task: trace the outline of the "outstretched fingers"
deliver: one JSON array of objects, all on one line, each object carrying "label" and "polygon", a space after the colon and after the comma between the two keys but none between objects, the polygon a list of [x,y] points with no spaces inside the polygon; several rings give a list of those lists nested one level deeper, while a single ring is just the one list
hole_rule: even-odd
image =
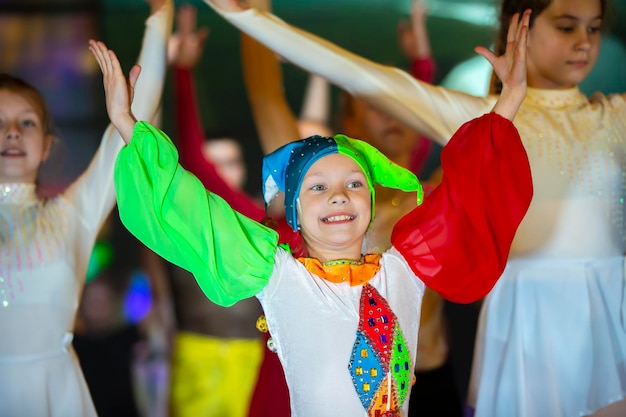
[{"label": "outstretched fingers", "polygon": [[103,81],[106,92],[119,88],[119,83],[126,83],[124,75],[119,60],[113,51],[107,48],[107,47],[103,42],[99,41],[89,40],[89,48],[98,63],[103,75]]},{"label": "outstretched fingers", "polygon": [[121,65],[116,55],[113,50],[108,50],[107,52],[107,56],[109,64],[111,68],[111,75],[117,78],[118,79],[124,79],[124,74],[122,70]]},{"label": "outstretched fingers", "polygon": [[138,79],[141,72],[141,66],[137,64],[135,64],[131,69],[129,73],[128,83],[129,85],[129,97],[130,103],[132,103],[134,98],[134,90]]},{"label": "outstretched fingers", "polygon": [[509,28],[507,35],[507,43],[517,43],[527,30],[529,25],[531,10],[527,9],[521,15],[521,17],[519,13],[514,14],[512,18],[510,23]]},{"label": "outstretched fingers", "polygon": [[522,14],[517,13],[512,17],[507,34],[507,42],[505,52],[502,56],[497,56],[492,52],[483,47],[477,47],[475,51],[485,57],[491,64],[495,73],[502,83],[502,90],[499,96],[498,100],[494,106],[493,111],[512,121],[520,107],[526,95],[527,83],[526,54],[528,32],[529,30],[530,10],[527,10]]},{"label": "outstretched fingers", "polygon": [[502,74],[502,79],[503,83],[508,83],[514,85],[526,82],[526,51],[530,17],[531,11],[527,9],[522,15],[516,14],[512,18],[507,37],[507,43],[505,55],[509,64],[509,70],[508,74]]},{"label": "outstretched fingers", "polygon": [[197,15],[196,8],[188,3],[180,7],[176,14],[177,30],[171,35],[168,47],[168,62],[182,68],[192,68],[196,66],[201,57],[204,44],[209,35],[209,28],[205,27],[197,28]]},{"label": "outstretched fingers", "polygon": [[526,79],[526,48],[531,10],[527,10],[522,14],[516,13],[512,17],[507,34],[507,43],[504,55],[499,56],[484,46],[477,46],[474,51],[489,61],[493,68],[495,73],[504,84],[513,85],[520,83],[524,83]]},{"label": "outstretched fingers", "polygon": [[107,112],[111,121],[126,140],[128,141],[131,135],[134,124],[134,118],[129,107],[132,100],[133,90],[140,73],[140,68],[137,64],[131,69],[128,80],[124,75],[119,61],[116,55],[112,50],[108,49],[104,43],[99,41],[89,40],[89,47],[102,71],[105,94]]},{"label": "outstretched fingers", "polygon": [[195,30],[197,26],[197,20],[196,11],[195,7],[190,4],[184,4],[180,6],[176,15],[177,31],[183,34],[192,34]]},{"label": "outstretched fingers", "polygon": [[526,46],[531,10],[527,9],[521,16],[517,12],[512,18],[507,35],[507,42],[506,53],[512,52],[515,56],[521,54],[525,56]]},{"label": "outstretched fingers", "polygon": [[108,50],[105,45],[101,42],[93,40],[89,40],[89,49],[92,53],[96,60],[104,76],[111,74],[113,72],[110,60],[108,56]]},{"label": "outstretched fingers", "polygon": [[103,75],[103,80],[106,89],[114,86],[122,80],[124,80],[124,75],[119,60],[113,51],[108,49],[103,42],[99,41],[89,40],[89,48],[98,63]]},{"label": "outstretched fingers", "polygon": [[412,2],[411,9],[411,15],[413,22],[417,19],[421,19],[425,18],[428,13],[429,7],[425,4],[423,0],[415,0]]}]

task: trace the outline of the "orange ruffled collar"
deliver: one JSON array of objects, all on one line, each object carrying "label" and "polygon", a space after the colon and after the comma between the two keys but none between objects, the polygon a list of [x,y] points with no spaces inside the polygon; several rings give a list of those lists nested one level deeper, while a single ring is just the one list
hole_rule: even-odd
[{"label": "orange ruffled collar", "polygon": [[380,268],[380,264],[381,254],[367,254],[363,256],[361,261],[341,260],[332,261],[324,263],[315,258],[302,257],[297,258],[304,266],[311,273],[330,282],[337,283],[349,282],[351,286],[356,286],[365,284],[375,276]]}]

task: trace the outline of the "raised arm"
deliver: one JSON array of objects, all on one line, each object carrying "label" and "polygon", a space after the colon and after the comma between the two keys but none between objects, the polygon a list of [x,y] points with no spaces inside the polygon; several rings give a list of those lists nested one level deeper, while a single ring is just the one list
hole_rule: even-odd
[{"label": "raised arm", "polygon": [[380,65],[353,54],[309,33],[289,25],[269,13],[253,9],[244,9],[233,0],[204,0],[227,20],[292,63],[307,71],[321,76],[355,96],[366,101],[421,133],[444,145],[461,124],[488,111],[492,108],[495,98],[481,98],[450,90],[417,81],[407,73],[396,68]]},{"label": "raised arm", "polygon": [[457,302],[473,302],[485,296],[491,289],[504,270],[515,233],[529,206],[532,196],[532,181],[528,159],[519,135],[511,121],[524,98],[526,90],[525,52],[529,18],[529,13],[525,13],[519,22],[514,15],[505,56],[497,57],[487,49],[477,51],[490,61],[505,87],[492,113],[464,124],[442,151],[441,158],[443,173],[442,182],[421,205],[401,219],[394,228],[391,239],[394,246],[405,256],[414,272],[429,286],[450,300]]},{"label": "raised arm", "polygon": [[428,13],[428,8],[422,0],[413,0],[410,13],[410,22],[403,20],[399,21],[398,31],[399,42],[403,53],[410,61],[411,74],[417,79],[429,83],[433,83],[436,67],[431,50],[430,39],[426,24]]},{"label": "raised arm", "polygon": [[137,122],[130,108],[133,96],[133,89],[139,75],[136,67],[132,69],[128,84],[115,54],[102,43],[91,41],[91,48],[103,73],[107,112],[112,122],[127,143],[116,158],[114,178],[120,218],[125,227],[146,246],[165,259],[191,272],[208,298],[219,305],[228,306],[240,300],[254,295],[264,288],[272,272],[278,237],[276,232],[236,212],[221,197],[207,191],[198,179],[179,165],[177,149],[164,133],[145,122]]},{"label": "raised arm", "polygon": [[[258,202],[242,191],[233,189],[220,177],[214,165],[202,152],[203,141],[205,140],[196,97],[196,90],[192,71],[200,60],[204,42],[208,34],[208,28],[197,28],[196,19],[196,10],[192,5],[181,6],[177,15],[178,28],[170,43],[169,54],[174,70],[176,113],[176,120],[179,133],[179,148],[183,165],[193,173],[203,184],[208,190],[220,196],[235,210],[254,220],[259,221],[264,220],[265,212],[263,208]],[[301,241],[299,234],[295,233],[286,223],[283,218],[279,218],[276,229],[280,236],[280,242],[289,244],[295,253],[300,253]],[[281,210],[273,209],[273,215],[278,215]]]},{"label": "raised arm", "polygon": [[[242,62],[247,94],[256,128],[264,154],[268,154],[279,147],[300,137],[297,120],[285,97],[282,74],[279,61],[275,53],[265,47],[249,36],[242,34],[241,41]],[[270,0],[250,0],[250,5],[261,10],[270,10]]]},{"label": "raised arm", "polygon": [[[166,72],[166,46],[171,29],[173,10],[173,0],[151,0],[151,14],[146,21],[141,50],[138,60],[138,64],[132,72],[132,81],[137,93],[137,97],[133,105],[133,109],[140,118],[150,120],[156,112],[159,106]],[[113,126],[109,125],[104,133],[99,147],[85,172],[64,192],[64,197],[76,204],[77,210],[82,216],[81,220],[86,226],[99,229],[115,205],[115,193],[113,181],[113,171],[115,159],[124,142],[120,139],[120,135]],[[142,80],[136,83],[139,67],[144,68]]]},{"label": "raised arm", "polygon": [[175,119],[178,132],[178,147],[182,165],[196,176],[208,190],[224,198],[233,209],[259,222],[265,215],[263,207],[256,201],[241,191],[231,188],[218,173],[214,164],[205,155],[202,149],[205,137],[199,111],[193,72],[201,57],[205,41],[209,33],[208,27],[197,28],[196,15],[196,8],[190,5],[183,5],[178,10],[176,17],[177,29],[173,36],[169,46],[168,55],[174,70],[174,81]]},{"label": "raised arm", "polygon": [[301,137],[304,138],[314,135],[333,136],[334,132],[331,130],[329,120],[331,107],[330,86],[327,80],[315,74],[309,74],[302,107],[298,121],[298,129]]}]

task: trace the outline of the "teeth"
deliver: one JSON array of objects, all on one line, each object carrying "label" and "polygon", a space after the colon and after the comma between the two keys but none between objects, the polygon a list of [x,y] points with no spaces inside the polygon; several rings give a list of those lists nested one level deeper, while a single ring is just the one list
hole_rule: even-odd
[{"label": "teeth", "polygon": [[340,216],[335,216],[329,217],[322,219],[322,221],[327,222],[335,222],[353,220],[357,217],[356,216],[350,215],[338,215]]},{"label": "teeth", "polygon": [[1,154],[8,155],[19,155],[24,153],[20,150],[14,149],[10,149],[8,150],[2,151]]}]

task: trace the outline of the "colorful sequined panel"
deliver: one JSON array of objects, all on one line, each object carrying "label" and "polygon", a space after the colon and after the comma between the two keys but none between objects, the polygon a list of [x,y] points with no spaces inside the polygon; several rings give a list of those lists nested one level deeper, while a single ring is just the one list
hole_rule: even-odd
[{"label": "colorful sequined panel", "polygon": [[384,298],[371,285],[367,284],[362,288],[360,303],[360,318],[356,338],[348,368],[351,374],[354,386],[363,405],[370,417],[399,417],[402,406],[407,397],[412,376],[412,369],[409,351],[395,315]]}]

